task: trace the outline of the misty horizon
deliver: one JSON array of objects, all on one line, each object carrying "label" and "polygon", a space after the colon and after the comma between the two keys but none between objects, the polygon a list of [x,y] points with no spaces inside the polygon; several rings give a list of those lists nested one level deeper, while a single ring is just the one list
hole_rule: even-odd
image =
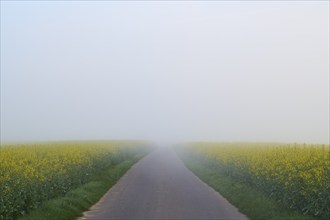
[{"label": "misty horizon", "polygon": [[224,1],[200,2],[119,2],[107,1],[95,2],[1,1],[1,142],[132,139],[169,143],[187,141],[254,142],[288,142],[329,144],[329,1],[230,2]]}]

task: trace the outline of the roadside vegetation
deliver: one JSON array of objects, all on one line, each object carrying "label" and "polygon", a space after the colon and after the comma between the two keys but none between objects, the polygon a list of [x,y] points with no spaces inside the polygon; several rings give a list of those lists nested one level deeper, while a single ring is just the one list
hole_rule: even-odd
[{"label": "roadside vegetation", "polygon": [[65,142],[19,145],[11,145],[1,146],[0,155],[0,189],[1,193],[0,202],[0,219],[13,220],[23,217],[30,219],[73,219],[89,208],[93,204],[137,161],[145,155],[152,149],[145,142],[111,141],[92,141],[90,142]]},{"label": "roadside vegetation", "polygon": [[186,166],[204,181],[227,198],[230,202],[236,206],[251,219],[330,219],[330,156],[329,145],[284,144],[220,143],[191,143],[183,147],[178,147],[177,151],[183,160]]}]

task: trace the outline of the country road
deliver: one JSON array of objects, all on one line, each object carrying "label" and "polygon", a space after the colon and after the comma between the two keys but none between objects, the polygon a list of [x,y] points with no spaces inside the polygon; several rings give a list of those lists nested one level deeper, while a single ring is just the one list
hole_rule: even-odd
[{"label": "country road", "polygon": [[245,215],[239,213],[237,209],[215,191],[203,182],[190,171],[186,168],[172,148],[159,148],[134,165],[119,181],[119,182],[108,191],[97,204],[90,208],[79,220],[128,219],[209,219],[243,220],[248,219]]}]

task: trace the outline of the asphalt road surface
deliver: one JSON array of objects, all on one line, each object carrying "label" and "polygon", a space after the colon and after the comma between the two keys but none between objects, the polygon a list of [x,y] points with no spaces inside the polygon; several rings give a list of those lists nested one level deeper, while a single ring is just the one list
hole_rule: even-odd
[{"label": "asphalt road surface", "polygon": [[183,163],[171,148],[160,148],[145,157],[133,166],[101,199],[98,203],[91,207],[89,211],[85,212],[81,220],[126,219],[185,219],[189,220],[198,219],[207,219],[244,220],[248,218],[242,214],[224,198],[197,177],[189,170],[185,167]]}]

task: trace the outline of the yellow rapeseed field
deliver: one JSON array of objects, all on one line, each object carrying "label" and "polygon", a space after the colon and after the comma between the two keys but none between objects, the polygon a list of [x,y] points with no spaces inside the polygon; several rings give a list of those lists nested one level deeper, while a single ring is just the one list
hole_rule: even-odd
[{"label": "yellow rapeseed field", "polygon": [[232,177],[238,181],[247,183],[265,192],[279,202],[304,213],[316,216],[322,219],[327,219],[330,215],[330,156],[329,145],[283,144],[249,144],[225,143],[221,144],[217,143],[194,143],[189,147],[197,154],[207,158],[214,165],[214,169],[218,169],[221,172]]},{"label": "yellow rapeseed field", "polygon": [[36,144],[8,146],[1,146],[0,155],[0,189],[1,193],[0,202],[0,219],[15,219],[19,216],[25,214],[30,210],[38,207],[43,201],[62,195],[78,186],[87,182],[93,174],[105,169],[110,166],[120,162],[137,153],[133,143],[115,142],[87,142],[79,143],[69,142],[67,143],[58,143]]},{"label": "yellow rapeseed field", "polygon": [[32,144],[34,145],[24,145],[13,147],[6,146],[2,147],[0,156],[1,168],[1,183],[8,181],[14,180],[18,177],[27,181],[37,181],[44,182],[59,174],[63,175],[68,173],[76,167],[79,166],[83,166],[90,167],[95,159],[101,158],[109,154],[115,154],[117,150],[117,146],[107,146],[107,148],[96,146],[92,148],[88,145],[71,144],[63,145],[50,145],[46,147],[43,145]]}]

